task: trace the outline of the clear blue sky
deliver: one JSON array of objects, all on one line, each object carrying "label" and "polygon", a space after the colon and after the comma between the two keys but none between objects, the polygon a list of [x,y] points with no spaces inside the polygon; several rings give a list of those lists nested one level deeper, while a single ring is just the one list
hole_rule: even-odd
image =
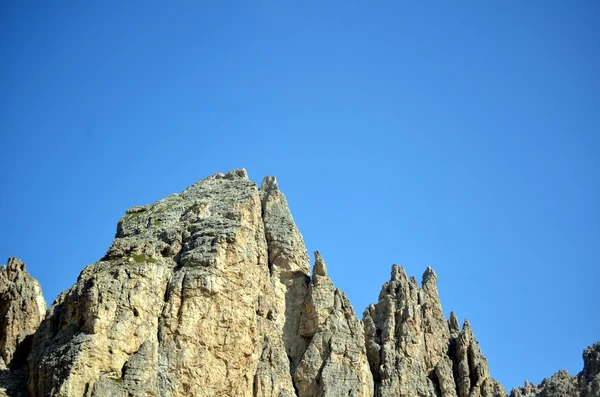
[{"label": "clear blue sky", "polygon": [[80,269],[102,257],[112,240],[117,222],[127,207],[154,202],[216,172],[244,167],[258,184],[265,174],[276,175],[310,251],[321,250],[335,283],[347,293],[360,317],[365,307],[376,300],[382,283],[389,278],[391,264],[399,263],[419,279],[428,264],[437,271],[444,310],[470,320],[494,375],[509,389],[526,379],[537,382],[564,367],[574,374],[582,368],[582,348],[599,340],[598,285],[600,278],[600,2],[588,1],[414,2],[307,2],[261,0],[244,2],[182,2],[169,6],[153,1],[101,2],[1,2],[0,7],[0,121],[2,160],[0,171],[0,257],[20,256],[41,284],[48,302],[75,282]]}]

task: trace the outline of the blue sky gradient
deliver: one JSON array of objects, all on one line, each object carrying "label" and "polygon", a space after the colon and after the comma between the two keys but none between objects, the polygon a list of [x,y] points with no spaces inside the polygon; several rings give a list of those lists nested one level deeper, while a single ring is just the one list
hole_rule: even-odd
[{"label": "blue sky gradient", "polygon": [[310,251],[319,250],[327,262],[333,282],[348,294],[359,317],[369,303],[374,303],[395,262],[418,278],[429,264],[437,271],[444,310],[470,320],[493,374],[509,390],[527,380],[538,382],[563,367],[574,374],[582,368],[581,351],[599,339],[598,284],[600,277],[600,72],[600,2],[526,1],[429,3],[413,2],[301,2],[260,0],[252,2],[182,2],[168,6],[160,2],[3,2],[0,6],[0,87],[0,145],[4,154],[0,175],[0,257],[19,256],[41,283],[48,303],[73,284],[84,266],[101,258],[112,240],[118,221],[128,207],[154,202],[216,172],[244,167],[258,184],[264,175],[276,175]]}]

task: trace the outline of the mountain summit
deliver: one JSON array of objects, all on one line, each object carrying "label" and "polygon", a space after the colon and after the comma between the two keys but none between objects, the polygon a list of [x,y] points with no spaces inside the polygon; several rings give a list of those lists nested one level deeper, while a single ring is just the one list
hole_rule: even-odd
[{"label": "mountain summit", "polygon": [[[47,311],[37,282],[27,274],[24,263],[12,258],[0,271],[0,396],[126,397],[138,396],[371,397],[507,397],[504,387],[492,377],[468,321],[460,327],[454,312],[448,320],[442,312],[435,271],[427,267],[420,285],[399,266],[393,265],[390,280],[384,284],[376,303],[367,307],[360,322],[345,294],[334,286],[321,253],[315,252],[313,272],[304,242],[274,177],[265,177],[260,188],[248,179],[245,169],[211,176],[154,204],[130,208],[119,221],[114,241],[103,258],[83,270],[74,286],[61,294]],[[600,342],[584,351],[584,368],[577,378],[561,371],[537,386],[528,383],[512,392],[510,397],[553,396],[600,397]]]}]

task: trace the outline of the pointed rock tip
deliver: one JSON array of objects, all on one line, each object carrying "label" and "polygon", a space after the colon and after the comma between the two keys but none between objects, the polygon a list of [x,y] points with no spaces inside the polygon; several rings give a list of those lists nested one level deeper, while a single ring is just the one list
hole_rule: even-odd
[{"label": "pointed rock tip", "polygon": [[224,176],[225,179],[241,179],[248,180],[248,175],[247,171],[243,168],[237,168],[239,169],[232,170],[226,173]]},{"label": "pointed rock tip", "polygon": [[265,176],[262,181],[260,189],[267,192],[274,191],[278,191],[278,185],[277,180],[275,176]]},{"label": "pointed rock tip", "polygon": [[405,270],[402,266],[395,264],[393,265],[392,266],[391,277],[391,281],[398,281],[402,279],[406,279],[407,277]]},{"label": "pointed rock tip", "polygon": [[317,251],[314,252],[315,263],[313,269],[313,277],[316,276],[328,276],[327,273],[327,268],[325,262],[322,257],[320,253]]},{"label": "pointed rock tip", "polygon": [[8,270],[15,271],[25,271],[26,266],[25,263],[16,257],[9,257],[7,261],[7,266]]},{"label": "pointed rock tip", "polygon": [[429,265],[422,276],[422,286],[424,286],[429,283],[431,282],[436,283],[437,281],[437,276],[434,270],[433,270]]},{"label": "pointed rock tip", "polygon": [[472,333],[472,331],[470,323],[468,320],[469,319],[465,319],[463,323],[462,332],[463,333],[473,334]]},{"label": "pointed rock tip", "polygon": [[460,328],[457,316],[456,316],[455,312],[451,311],[449,321],[449,328],[451,332],[454,332],[458,333],[460,332]]}]

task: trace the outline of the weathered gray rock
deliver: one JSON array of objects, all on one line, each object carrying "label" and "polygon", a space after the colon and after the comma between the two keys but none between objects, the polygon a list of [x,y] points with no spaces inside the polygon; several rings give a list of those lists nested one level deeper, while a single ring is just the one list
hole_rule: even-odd
[{"label": "weathered gray rock", "polygon": [[[415,278],[408,278],[403,268],[393,265],[391,280],[383,285],[377,304],[371,306],[364,312],[363,321],[365,328],[365,342],[370,365],[375,380],[376,396],[382,397],[393,396],[436,396],[436,387],[429,375],[434,373],[437,365],[446,354],[449,344],[449,329],[441,308],[435,284],[436,278],[430,267],[423,276],[423,288],[419,288]],[[445,384],[443,388],[452,390],[456,387]],[[445,373],[444,368],[440,367],[439,373]]]},{"label": "weathered gray rock", "polygon": [[570,375],[567,371],[561,370],[549,378],[543,380],[539,387],[528,382],[522,387],[511,391],[510,397],[578,397],[580,394],[577,385],[576,378]]},{"label": "weathered gray rock", "polygon": [[25,264],[15,257],[8,259],[7,266],[0,266],[0,396],[19,396],[24,394],[27,373],[26,368],[26,358],[30,351],[32,338],[46,312],[46,306],[39,284],[26,270]]},{"label": "weathered gray rock", "polygon": [[[273,327],[273,335],[268,335],[269,310],[261,311],[260,302],[269,302],[275,294],[270,281],[267,250],[259,193],[256,185],[248,180],[244,170],[237,170],[226,174],[217,174],[157,203],[128,210],[119,223],[116,238],[103,259],[83,271],[76,285],[62,295],[50,310],[50,314],[36,335],[29,365],[30,373],[29,387],[32,394],[47,396],[101,396],[118,386],[131,395],[227,395],[252,396],[260,355],[259,346],[266,336],[276,342],[282,338]],[[288,369],[286,379],[281,381],[283,389],[292,386]]]},{"label": "weathered gray rock", "polygon": [[[507,397],[503,387],[490,376],[489,369],[467,320],[461,328],[454,312],[446,320],[441,307],[435,271],[427,267],[420,285],[399,266],[393,266],[391,280],[383,285],[378,302],[366,309],[361,323],[344,293],[334,286],[322,256],[316,251],[312,274],[304,242],[274,177],[265,177],[259,190],[242,169],[212,176],[158,202],[128,209],[117,226],[117,234],[105,256],[82,271],[75,285],[58,297],[44,318],[45,307],[38,284],[25,271],[24,264],[12,258],[0,274],[0,396],[107,397],[245,396],[260,397],[413,396],[426,397]],[[561,371],[538,386],[528,384],[511,392],[511,397],[556,396],[600,397],[600,343],[584,351],[584,369],[576,379]]]},{"label": "weathered gray rock", "polygon": [[307,347],[307,341],[300,333],[299,329],[301,313],[305,299],[307,298],[310,269],[310,263],[307,251],[302,237],[295,224],[285,197],[280,191],[275,177],[267,176],[263,181],[260,190],[265,235],[268,251],[268,261],[272,286],[277,296],[273,303],[278,306],[274,309],[278,314],[276,320],[285,348],[285,353],[289,359],[290,372],[293,373]]},{"label": "weathered gray rock", "polygon": [[[29,364],[29,390],[32,395],[67,396],[147,395],[152,396],[333,396],[341,386],[347,396],[372,396],[372,383],[364,350],[362,328],[345,296],[334,289],[320,261],[315,268],[313,280],[309,277],[310,265],[302,237],[296,227],[284,196],[278,189],[275,177],[266,177],[260,191],[242,169],[225,174],[217,174],[157,203],[129,209],[119,223],[115,240],[102,260],[83,270],[76,284],[57,299],[35,337]],[[295,378],[301,383],[313,364],[320,370],[321,384],[309,392],[294,384]],[[311,316],[310,307],[315,308],[318,319],[307,325]],[[331,288],[322,294],[321,286]]]},{"label": "weathered gray rock", "polygon": [[473,335],[470,324],[466,319],[462,330],[456,340],[456,349],[454,359],[457,371],[455,380],[459,397],[468,397],[491,396],[497,397],[506,396],[506,392],[500,383],[490,377],[487,359],[482,355],[479,346]]},{"label": "weathered gray rock", "polygon": [[4,367],[17,367],[24,363],[30,347],[32,337],[45,315],[46,311],[46,306],[39,283],[27,273],[25,264],[17,258],[10,257],[6,266],[0,267],[0,370]]},{"label": "weathered gray rock", "polygon": [[550,377],[545,379],[538,386],[526,381],[523,387],[516,388],[511,391],[510,397],[600,397],[600,342],[585,349],[583,353],[584,368],[576,377],[571,375],[563,369]]},{"label": "weathered gray rock", "polygon": [[583,353],[584,367],[578,376],[578,385],[581,390],[581,397],[600,397],[600,342],[599,342],[585,349]]},{"label": "weathered gray rock", "polygon": [[373,395],[373,384],[365,349],[363,328],[358,320],[350,303],[342,291],[335,288],[327,273],[326,265],[320,254],[315,251],[315,264],[307,298],[304,304],[300,325],[300,334],[306,338],[310,338],[310,342],[304,355],[294,374],[294,380],[299,397],[311,396],[327,397],[344,396],[365,397]]},{"label": "weathered gray rock", "polygon": [[486,360],[481,353],[467,320],[461,332],[454,312],[448,321],[444,317],[436,285],[437,277],[433,269],[428,268],[423,275],[420,289],[414,278],[408,278],[403,268],[394,264],[390,281],[384,284],[377,304],[370,306],[363,315],[363,321],[365,328],[365,340],[370,366],[375,380],[376,396],[380,397],[395,396],[434,396],[450,397],[507,396],[499,383],[490,378]]}]

